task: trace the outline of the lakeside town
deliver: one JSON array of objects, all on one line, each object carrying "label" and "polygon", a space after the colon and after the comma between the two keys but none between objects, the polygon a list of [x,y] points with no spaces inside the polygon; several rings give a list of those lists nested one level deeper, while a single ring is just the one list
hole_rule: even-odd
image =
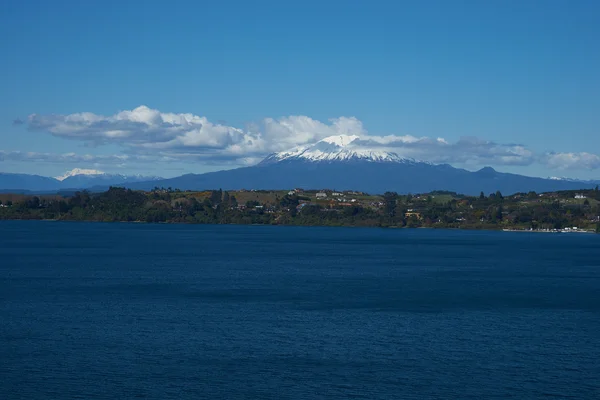
[{"label": "lakeside town", "polygon": [[182,191],[171,188],[156,188],[148,192],[113,187],[101,194],[84,191],[67,194],[46,195],[0,194],[0,219],[28,219],[98,221],[116,221],[160,223],[249,224],[336,226],[364,226],[405,228],[420,228],[493,229],[498,230],[574,233],[600,232],[600,195],[597,188],[591,190],[542,193],[520,193],[504,196],[500,192],[470,196],[441,191],[422,194],[399,194],[392,192],[376,195],[355,191],[289,189],[290,190]]}]

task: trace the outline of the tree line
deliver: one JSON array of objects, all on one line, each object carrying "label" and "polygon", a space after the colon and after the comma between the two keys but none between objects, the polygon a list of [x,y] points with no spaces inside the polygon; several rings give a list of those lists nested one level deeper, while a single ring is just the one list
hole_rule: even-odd
[{"label": "tree line", "polygon": [[203,193],[158,189],[146,193],[112,186],[108,191],[95,194],[84,191],[77,192],[70,197],[52,198],[28,196],[20,200],[0,202],[0,219],[37,219],[95,221],[121,221],[158,223],[162,222],[212,224],[271,224],[294,225],[463,228],[472,229],[494,229],[507,228],[530,229],[559,229],[576,226],[581,228],[600,230],[599,209],[600,196],[598,189],[585,191],[584,201],[574,201],[572,192],[540,194],[533,192],[504,196],[499,192],[469,196],[448,192],[436,192],[418,195],[401,195],[392,191],[353,204],[317,201],[309,196],[300,194],[285,194],[269,201],[248,200],[240,204],[234,192],[215,190]]}]

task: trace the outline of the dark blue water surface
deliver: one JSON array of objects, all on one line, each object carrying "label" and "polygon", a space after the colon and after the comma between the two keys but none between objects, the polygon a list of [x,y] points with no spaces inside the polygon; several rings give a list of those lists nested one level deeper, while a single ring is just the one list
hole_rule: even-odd
[{"label": "dark blue water surface", "polygon": [[119,398],[188,399],[303,399],[541,398],[600,399],[600,235],[246,226],[204,226],[37,222],[1,222],[0,227],[0,398],[5,399]]}]

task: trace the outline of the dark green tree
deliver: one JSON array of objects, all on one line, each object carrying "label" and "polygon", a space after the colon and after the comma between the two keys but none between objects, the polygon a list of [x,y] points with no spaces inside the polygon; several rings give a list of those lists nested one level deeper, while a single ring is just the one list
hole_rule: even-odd
[{"label": "dark green tree", "polygon": [[395,192],[386,192],[383,197],[384,206],[385,214],[391,217],[395,216],[398,194]]},{"label": "dark green tree", "polygon": [[299,200],[297,195],[291,195],[291,196],[286,194],[280,201],[279,204],[283,207],[290,208],[294,208],[298,206],[299,204]]},{"label": "dark green tree", "polygon": [[222,202],[225,207],[229,207],[230,205],[230,196],[228,192],[226,190],[223,194],[223,198]]},{"label": "dark green tree", "polygon": [[223,195],[222,190],[220,189],[217,191],[212,191],[211,193],[210,200],[213,205],[217,205],[221,203]]},{"label": "dark green tree", "polygon": [[33,196],[33,197],[26,201],[26,204],[27,208],[35,209],[40,207],[40,201],[39,197],[35,196]]},{"label": "dark green tree", "polygon": [[[88,206],[91,200],[90,193],[86,190],[79,192],[79,191],[75,193],[73,197],[71,199],[71,204],[75,207],[79,207],[84,208]],[[109,190],[111,189],[110,187]]]},{"label": "dark green tree", "polygon": [[501,221],[503,218],[503,207],[501,206],[499,206],[496,211],[495,219],[498,221]]}]

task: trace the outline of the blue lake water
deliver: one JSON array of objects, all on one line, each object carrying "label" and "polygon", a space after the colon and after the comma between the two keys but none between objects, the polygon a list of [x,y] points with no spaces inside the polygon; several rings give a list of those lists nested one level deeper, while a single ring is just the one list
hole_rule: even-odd
[{"label": "blue lake water", "polygon": [[209,226],[32,222],[0,222],[0,399],[118,398],[187,399],[397,399],[450,398],[471,399],[600,398],[600,235],[250,226]]}]

